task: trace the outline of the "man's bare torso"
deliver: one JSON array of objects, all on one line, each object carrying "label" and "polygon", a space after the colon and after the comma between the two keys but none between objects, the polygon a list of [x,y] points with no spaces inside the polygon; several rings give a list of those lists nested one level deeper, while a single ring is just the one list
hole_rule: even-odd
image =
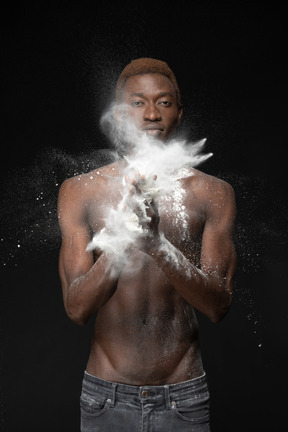
[{"label": "man's bare torso", "polygon": [[[159,385],[184,381],[203,374],[198,338],[198,325],[194,310],[176,291],[162,271],[149,256],[136,249],[131,255],[116,284],[114,294],[100,309],[97,314],[91,351],[86,371],[103,379],[135,385]],[[177,187],[171,193],[156,200],[160,218],[159,229],[172,244],[197,265],[200,261],[201,237],[205,222],[205,200],[199,192],[199,182],[205,181],[206,175],[196,170],[191,171],[191,175],[177,182]],[[112,207],[116,208],[121,198],[122,182],[121,161],[73,179],[79,191],[79,203],[83,208],[83,218],[89,225],[92,236],[104,227],[107,210]]]}]

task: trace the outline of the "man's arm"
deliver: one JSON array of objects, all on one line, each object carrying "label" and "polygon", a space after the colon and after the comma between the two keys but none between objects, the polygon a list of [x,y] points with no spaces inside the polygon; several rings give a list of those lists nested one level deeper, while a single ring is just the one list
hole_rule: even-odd
[{"label": "man's arm", "polygon": [[[162,235],[154,232],[148,241],[149,247],[145,250],[156,262],[172,283],[177,291],[192,305],[207,316],[213,322],[219,322],[225,315],[229,309],[232,299],[233,281],[236,265],[236,255],[232,238],[236,210],[234,192],[230,185],[217,179],[207,189],[203,188],[202,198],[205,202],[206,210],[206,218],[201,247],[201,270],[197,267]],[[210,190],[208,196],[206,190]]]},{"label": "man's arm", "polygon": [[60,189],[58,204],[58,216],[62,237],[62,242],[59,259],[59,270],[62,287],[65,310],[70,318],[79,325],[85,324],[91,315],[99,309],[114,294],[116,283],[122,268],[111,262],[105,253],[97,256],[96,261],[93,252],[86,250],[88,243],[91,239],[91,235],[88,224],[86,220],[86,212],[85,193],[81,184],[76,184],[73,178],[63,183]]}]

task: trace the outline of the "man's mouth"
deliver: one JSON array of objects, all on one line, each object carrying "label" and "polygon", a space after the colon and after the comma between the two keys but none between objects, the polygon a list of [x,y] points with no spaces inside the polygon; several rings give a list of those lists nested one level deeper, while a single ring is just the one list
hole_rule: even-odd
[{"label": "man's mouth", "polygon": [[159,127],[147,127],[149,128],[144,128],[143,130],[147,135],[154,136],[158,136],[162,134],[164,130],[163,128]]}]

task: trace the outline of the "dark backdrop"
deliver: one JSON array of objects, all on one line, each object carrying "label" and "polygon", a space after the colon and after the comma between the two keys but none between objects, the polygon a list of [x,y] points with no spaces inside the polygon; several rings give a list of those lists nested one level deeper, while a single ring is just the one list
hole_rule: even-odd
[{"label": "dark backdrop", "polygon": [[280,430],[285,418],[285,391],[287,384],[287,209],[285,172],[286,164],[284,118],[285,57],[284,28],[284,10],[276,3],[249,2],[161,1],[153,2],[63,1],[28,1],[3,10],[2,63],[2,106],[4,113],[1,166],[2,189],[1,216],[1,345],[0,430],[12,432],[79,431],[79,392],[89,350],[92,321],[85,327],[78,327],[66,317],[63,306],[57,266],[59,243],[56,210],[58,187],[65,178],[105,162],[106,152],[93,152],[108,145],[99,128],[100,115],[111,99],[113,81],[130,59],[145,56],[166,60],[177,76],[184,101],[184,131],[190,140],[207,137],[207,150],[215,154],[201,169],[229,181],[235,188],[238,210],[235,240],[238,256],[238,268],[233,305],[228,315],[220,324],[214,325],[199,314],[203,357],[210,385],[213,432],[263,430]]}]

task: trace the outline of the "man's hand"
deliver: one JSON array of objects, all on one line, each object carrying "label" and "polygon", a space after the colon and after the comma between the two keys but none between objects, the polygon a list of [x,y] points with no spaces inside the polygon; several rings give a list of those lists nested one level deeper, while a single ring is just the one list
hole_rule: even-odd
[{"label": "man's hand", "polygon": [[126,180],[129,185],[129,193],[127,199],[127,206],[137,215],[139,223],[143,230],[143,232],[140,236],[137,245],[142,252],[147,252],[155,243],[159,244],[159,233],[158,228],[160,219],[158,209],[153,198],[157,176],[155,174],[152,178],[148,179],[143,175],[137,173],[131,178],[126,177]]}]

